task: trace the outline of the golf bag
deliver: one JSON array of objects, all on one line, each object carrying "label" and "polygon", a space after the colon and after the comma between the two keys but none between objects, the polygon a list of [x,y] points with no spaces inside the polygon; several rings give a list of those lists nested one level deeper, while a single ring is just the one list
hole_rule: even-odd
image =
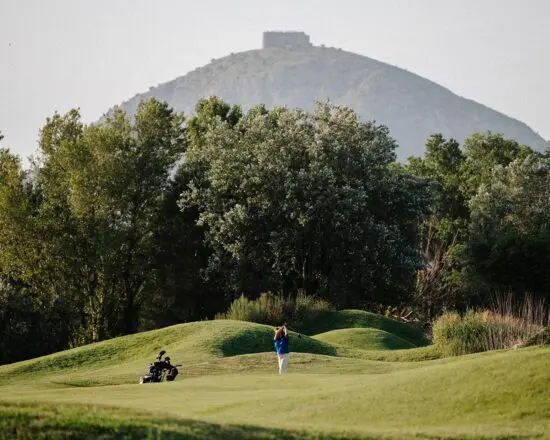
[{"label": "golf bag", "polygon": [[182,365],[181,364],[173,365],[170,362],[170,358],[166,357],[162,359],[166,352],[163,349],[156,358],[156,361],[150,364],[149,371],[147,375],[140,377],[139,382],[140,384],[149,383],[158,383],[162,382],[166,379],[168,381],[174,381],[179,372],[177,367]]}]

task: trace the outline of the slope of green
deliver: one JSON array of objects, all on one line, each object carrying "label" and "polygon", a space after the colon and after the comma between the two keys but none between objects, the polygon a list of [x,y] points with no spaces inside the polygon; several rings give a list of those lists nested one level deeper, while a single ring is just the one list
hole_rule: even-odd
[{"label": "slope of green", "polygon": [[406,340],[386,331],[374,328],[352,328],[346,329],[333,330],[313,336],[314,339],[328,343],[328,344],[367,350],[385,350],[406,349],[415,348],[415,345]]},{"label": "slope of green", "polygon": [[[0,367],[0,380],[4,382],[18,380],[34,379],[50,374],[65,376],[69,375],[97,377],[99,381],[94,383],[113,384],[134,382],[138,377],[146,372],[149,364],[161,349],[166,350],[173,363],[182,363],[184,372],[191,365],[207,363],[218,358],[243,354],[268,352],[273,353],[272,337],[273,329],[269,326],[240,321],[218,320],[176,325],[162,329],[125,336],[68,350],[39,358]],[[328,344],[308,337],[291,332],[292,342],[292,351],[325,355],[336,355],[336,349]]]},{"label": "slope of green", "polygon": [[343,310],[339,311],[331,311],[322,313],[313,325],[303,331],[308,335],[314,335],[334,330],[354,328],[372,328],[386,331],[406,340],[416,346],[426,346],[428,342],[425,332],[423,330],[408,324],[374,313],[358,310]]},{"label": "slope of green", "polygon": [[[270,326],[241,321],[223,320],[215,320],[176,325],[160,329],[116,338],[34,359],[0,367],[0,376],[29,374],[38,375],[50,372],[91,370],[138,362],[146,366],[162,348],[166,350],[174,362],[198,362],[217,357],[223,357],[254,353],[273,352],[272,338],[274,329]],[[345,321],[358,327],[362,325],[383,326],[399,334],[408,334],[418,337],[418,329],[382,316],[360,311],[342,311],[323,317],[322,327],[330,324],[326,321],[331,320],[330,325],[342,325]],[[341,348],[332,346],[333,342],[324,342],[323,337],[315,338],[291,332],[291,351],[295,352],[337,356]],[[382,334],[398,342],[399,337],[380,332],[379,339],[383,339]],[[364,358],[366,355],[351,356],[348,352],[345,356]],[[350,334],[359,330],[370,330],[357,328],[350,330]],[[401,344],[411,346],[404,339]],[[377,349],[373,346],[368,349]]]},{"label": "slope of green", "polygon": [[[53,372],[57,375],[82,375],[92,371],[98,372],[98,381],[90,383],[116,384],[133,382],[136,378],[145,373],[149,364],[161,349],[165,349],[174,362],[185,364],[183,369],[191,369],[190,365],[201,365],[223,357],[266,352],[273,353],[272,337],[274,329],[270,326],[240,321],[217,320],[183,324],[113,339],[72,349],[35,359],[5,366],[0,366],[0,380],[5,381],[24,380],[31,376],[35,379]],[[384,327],[389,332],[414,343],[411,339],[423,345],[423,332],[406,324],[391,320],[382,316],[360,311],[332,312],[324,316],[318,328],[333,326],[337,328],[347,324],[351,327],[370,326],[376,328]],[[352,357],[367,360],[386,360],[386,355],[376,351],[366,352],[334,346],[327,342],[291,332],[291,351],[321,355]],[[431,353],[426,358],[423,354],[415,360],[429,359],[435,357]],[[413,353],[404,356],[403,360],[412,360]],[[396,355],[392,355],[388,360],[394,360]]]},{"label": "slope of green", "polygon": [[[239,321],[217,320],[184,324],[109,340],[23,362],[0,367],[0,381],[4,384],[17,383],[19,387],[45,387],[118,385],[136,383],[139,377],[147,372],[148,366],[160,349],[165,349],[175,363],[182,363],[180,378],[197,376],[255,372],[272,373],[277,369],[272,343],[273,329],[269,326]],[[364,350],[334,345],[292,332],[290,345],[294,371],[309,373],[377,373],[393,371],[402,367],[385,361],[421,361],[439,358],[433,346],[403,350]]]},{"label": "slope of green", "polygon": [[[21,430],[21,438],[32,438],[31,429],[60,434],[67,432],[103,433],[103,438],[190,438],[337,438],[457,438],[542,439],[550,436],[550,347],[530,348],[472,355],[422,363],[397,363],[401,367],[372,374],[346,372],[342,374],[299,373],[292,370],[292,358],[289,373],[285,377],[258,372],[190,377],[158,385],[121,385],[117,386],[38,388],[31,385],[0,384],[0,435],[12,435],[14,426]],[[318,356],[310,355],[315,363]]]},{"label": "slope of green", "polygon": [[[123,438],[188,439],[337,439],[365,438],[470,439],[505,439],[548,438],[550,425],[550,347],[535,347],[441,359],[435,346],[401,349],[395,348],[414,345],[395,333],[402,332],[414,338],[416,329],[401,323],[364,312],[346,311],[325,318],[323,325],[355,324],[349,329],[334,330],[312,337],[291,333],[291,354],[288,374],[280,378],[272,345],[273,327],[248,322],[221,320],[190,323],[114,339],[15,364],[0,367],[0,438],[35,439]],[[165,349],[173,361],[184,364],[176,382],[138,386],[137,380],[160,349]],[[378,329],[376,325],[392,326],[392,333]],[[374,328],[359,328],[368,323]]]}]

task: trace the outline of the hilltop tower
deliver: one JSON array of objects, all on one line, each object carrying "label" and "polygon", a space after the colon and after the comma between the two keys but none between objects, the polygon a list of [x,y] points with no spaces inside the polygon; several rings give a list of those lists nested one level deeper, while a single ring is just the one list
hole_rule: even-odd
[{"label": "hilltop tower", "polygon": [[288,49],[309,47],[313,44],[310,43],[310,36],[303,32],[291,31],[267,31],[263,33],[263,41],[262,48],[283,48]]}]

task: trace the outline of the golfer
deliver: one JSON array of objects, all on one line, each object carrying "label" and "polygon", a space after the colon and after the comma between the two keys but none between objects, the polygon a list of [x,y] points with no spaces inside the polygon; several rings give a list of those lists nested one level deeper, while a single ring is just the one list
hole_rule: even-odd
[{"label": "golfer", "polygon": [[279,371],[280,376],[285,374],[289,359],[288,338],[288,331],[285,324],[281,327],[277,327],[275,330],[274,339],[274,345],[278,360]]}]

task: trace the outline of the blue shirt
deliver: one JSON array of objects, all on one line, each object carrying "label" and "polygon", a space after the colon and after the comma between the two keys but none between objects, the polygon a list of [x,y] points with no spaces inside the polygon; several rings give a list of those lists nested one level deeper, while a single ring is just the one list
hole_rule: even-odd
[{"label": "blue shirt", "polygon": [[275,350],[277,354],[287,354],[289,353],[288,346],[288,337],[283,337],[276,339],[274,342]]}]

